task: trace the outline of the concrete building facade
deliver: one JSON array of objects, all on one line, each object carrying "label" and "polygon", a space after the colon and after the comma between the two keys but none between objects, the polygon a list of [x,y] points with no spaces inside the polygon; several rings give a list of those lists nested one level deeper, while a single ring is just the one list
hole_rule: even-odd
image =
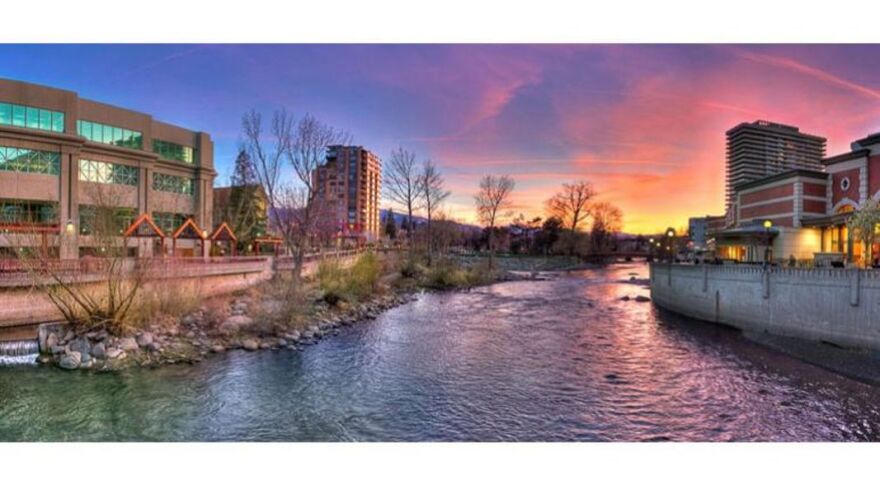
[{"label": "concrete building facade", "polygon": [[326,163],[315,171],[313,179],[319,199],[327,205],[326,211],[331,216],[336,234],[339,238],[355,240],[357,242],[371,242],[379,239],[380,229],[379,202],[381,186],[381,161],[375,154],[360,146],[339,146],[328,147],[326,158]]},{"label": "concrete building facade", "polygon": [[[210,230],[212,226],[212,184],[216,174],[213,164],[213,142],[207,133],[190,130],[155,120],[149,115],[82,98],[74,92],[0,78],[0,240],[0,256],[11,256],[10,250],[21,249],[32,231],[47,237],[64,236],[65,241],[54,248],[62,259],[94,254],[90,223],[97,208],[113,208],[123,225],[146,213],[168,236],[191,217],[201,229]],[[159,246],[130,238],[127,247],[138,255],[151,255]],[[182,254],[191,254],[197,249],[192,239],[181,239],[177,246]]]},{"label": "concrete building facade", "polygon": [[765,121],[757,121],[750,123],[742,123],[726,131],[726,204],[728,208],[734,201],[737,187],[742,184],[797,168],[808,170],[821,171],[825,152],[826,138],[803,133],[796,127]]}]

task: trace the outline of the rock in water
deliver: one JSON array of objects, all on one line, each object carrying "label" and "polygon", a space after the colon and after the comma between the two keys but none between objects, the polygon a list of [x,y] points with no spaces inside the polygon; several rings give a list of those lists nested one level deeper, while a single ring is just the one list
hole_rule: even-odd
[{"label": "rock in water", "polygon": [[71,369],[76,369],[80,366],[81,362],[81,354],[76,351],[72,351],[67,353],[63,356],[59,362],[59,366],[64,369],[73,370]]},{"label": "rock in water", "polygon": [[243,348],[249,351],[253,351],[258,350],[260,346],[259,344],[256,340],[252,339],[245,339],[242,343]]},{"label": "rock in water", "polygon": [[58,340],[58,335],[54,333],[51,333],[47,335],[45,344],[46,346],[43,352],[50,353],[50,352],[54,353],[53,349],[57,347],[59,343]]},{"label": "rock in water", "polygon": [[99,359],[102,359],[106,357],[106,351],[104,343],[98,343],[92,346],[91,353],[92,356]]},{"label": "rock in water", "polygon": [[120,349],[116,348],[111,348],[106,350],[106,357],[109,359],[117,359],[125,356],[125,352]]}]

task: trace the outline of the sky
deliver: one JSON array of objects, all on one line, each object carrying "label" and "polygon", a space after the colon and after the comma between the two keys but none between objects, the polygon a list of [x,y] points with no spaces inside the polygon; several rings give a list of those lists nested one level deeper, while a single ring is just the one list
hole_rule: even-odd
[{"label": "sky", "polygon": [[452,193],[444,210],[462,221],[475,221],[473,201],[481,175],[509,174],[516,180],[512,212],[530,217],[546,216],[545,201],[566,182],[590,180],[602,199],[623,209],[625,232],[648,234],[686,225],[688,217],[723,213],[724,169],[724,131],[743,121],[768,120],[797,126],[804,132],[828,137],[828,155],[847,152],[851,141],[880,130],[880,46],[844,45],[0,45],[0,76],[76,91],[82,97],[148,113],[163,121],[210,133],[215,144],[216,185],[226,184],[238,148],[242,114],[253,108],[267,115],[282,106],[297,115],[308,113],[353,135],[353,144],[363,145],[386,160],[398,145],[414,150],[419,160],[432,159],[440,168]]}]

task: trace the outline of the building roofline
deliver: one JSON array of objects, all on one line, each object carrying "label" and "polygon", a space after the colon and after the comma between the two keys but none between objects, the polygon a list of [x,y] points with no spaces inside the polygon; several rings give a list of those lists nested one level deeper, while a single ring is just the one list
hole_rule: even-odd
[{"label": "building roofline", "polygon": [[203,133],[210,136],[210,133],[185,127],[175,124],[166,122],[158,119],[152,114],[105,102],[81,96],[78,92],[70,90],[42,84],[34,83],[27,81],[0,77],[0,82],[6,82],[27,85],[68,94],[75,96],[78,100],[94,104],[100,105],[150,118],[154,123],[175,128],[195,134]]},{"label": "building roofline", "polygon": [[861,139],[855,141],[854,144],[864,147],[879,143],[880,143],[880,132],[869,134],[869,135]]},{"label": "building roofline", "polygon": [[743,128],[748,128],[769,129],[787,133],[794,135],[812,138],[827,142],[827,138],[820,136],[802,132],[798,127],[766,120],[758,120],[751,122],[742,122],[727,130],[725,134],[729,136],[735,132]]},{"label": "building roofline", "polygon": [[804,169],[792,169],[790,170],[737,185],[732,188],[736,191],[748,189],[786,179],[800,176],[826,180],[828,176],[827,172],[822,172]]},{"label": "building roofline", "polygon": [[870,155],[870,150],[866,149],[859,149],[856,150],[826,158],[820,162],[824,165],[831,165],[845,161],[855,158],[866,156]]}]

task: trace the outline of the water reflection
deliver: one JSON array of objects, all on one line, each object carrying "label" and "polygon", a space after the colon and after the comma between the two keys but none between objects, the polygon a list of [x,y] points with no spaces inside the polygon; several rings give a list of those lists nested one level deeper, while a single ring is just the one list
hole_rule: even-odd
[{"label": "water reflection", "polygon": [[506,440],[529,441],[551,440],[877,440],[879,420],[877,388],[857,383],[752,344],[733,331],[660,311],[650,303],[620,300],[649,292],[641,285],[626,282],[633,272],[644,278],[644,268],[635,266],[558,275],[551,280],[506,283],[458,294],[425,294],[418,300],[300,352],[239,352],[213,357],[200,365],[88,375],[41,368],[0,368],[0,440]]}]

